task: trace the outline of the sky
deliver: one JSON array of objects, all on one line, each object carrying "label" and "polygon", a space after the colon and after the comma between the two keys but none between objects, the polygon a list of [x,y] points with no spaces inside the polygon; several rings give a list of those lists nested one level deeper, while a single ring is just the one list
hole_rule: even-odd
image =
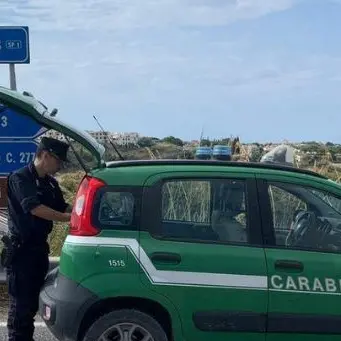
[{"label": "sky", "polygon": [[[118,132],[138,132],[144,136],[164,137],[172,135],[185,140],[199,139],[202,129],[204,137],[221,138],[238,135],[242,142],[327,141],[341,144],[341,0],[47,0],[12,0],[0,2],[0,25],[29,25],[31,63],[27,65],[15,65],[18,91],[29,91],[50,108],[58,108],[58,118],[83,130],[100,130],[92,115],[95,115],[106,130]],[[8,65],[0,65],[0,84],[9,87]]]}]

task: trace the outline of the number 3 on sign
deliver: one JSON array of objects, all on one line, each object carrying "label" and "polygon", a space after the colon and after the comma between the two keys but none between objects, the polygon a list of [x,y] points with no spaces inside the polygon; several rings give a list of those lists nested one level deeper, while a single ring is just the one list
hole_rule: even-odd
[{"label": "number 3 on sign", "polygon": [[2,128],[3,127],[4,128],[8,126],[8,123],[7,116],[1,116],[0,124]]},{"label": "number 3 on sign", "polygon": [[125,267],[125,263],[124,260],[109,260],[109,263],[110,267]]}]

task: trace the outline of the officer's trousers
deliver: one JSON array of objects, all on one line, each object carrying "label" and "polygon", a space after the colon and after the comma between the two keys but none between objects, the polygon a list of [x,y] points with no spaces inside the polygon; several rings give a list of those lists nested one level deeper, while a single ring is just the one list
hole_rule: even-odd
[{"label": "officer's trousers", "polygon": [[8,341],[33,341],[34,327],[34,319],[39,307],[39,294],[49,267],[48,251],[43,249],[39,250],[29,250],[21,249],[16,256],[13,265],[7,269],[7,273],[9,301],[9,309],[7,325],[8,325]]}]

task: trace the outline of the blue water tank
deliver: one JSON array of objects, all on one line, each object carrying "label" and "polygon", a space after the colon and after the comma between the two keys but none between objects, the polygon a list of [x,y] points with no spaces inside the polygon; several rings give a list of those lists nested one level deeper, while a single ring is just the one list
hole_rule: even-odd
[{"label": "blue water tank", "polygon": [[211,159],[212,152],[212,148],[210,147],[206,147],[207,146],[203,147],[198,147],[196,150],[196,155],[195,155],[197,159],[206,160]]},{"label": "blue water tank", "polygon": [[231,147],[223,145],[215,145],[213,149],[213,157],[214,159],[219,160],[230,161],[232,156],[232,151]]}]

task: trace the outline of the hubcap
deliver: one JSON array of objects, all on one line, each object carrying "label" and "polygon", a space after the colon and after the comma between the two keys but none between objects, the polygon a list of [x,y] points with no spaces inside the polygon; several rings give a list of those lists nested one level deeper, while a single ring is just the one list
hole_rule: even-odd
[{"label": "hubcap", "polygon": [[100,337],[97,341],[154,341],[154,339],[150,333],[144,328],[137,324],[131,323],[121,323],[113,326],[107,329]]}]

